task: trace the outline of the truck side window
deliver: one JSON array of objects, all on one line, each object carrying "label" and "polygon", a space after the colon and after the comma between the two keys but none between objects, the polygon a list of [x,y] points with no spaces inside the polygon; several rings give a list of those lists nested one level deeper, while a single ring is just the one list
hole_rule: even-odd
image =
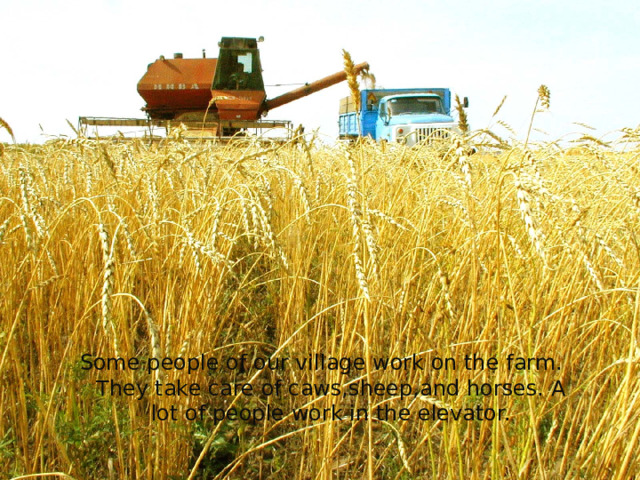
[{"label": "truck side window", "polygon": [[367,110],[370,111],[374,111],[375,109],[377,100],[375,95],[373,93],[369,93],[367,97]]}]

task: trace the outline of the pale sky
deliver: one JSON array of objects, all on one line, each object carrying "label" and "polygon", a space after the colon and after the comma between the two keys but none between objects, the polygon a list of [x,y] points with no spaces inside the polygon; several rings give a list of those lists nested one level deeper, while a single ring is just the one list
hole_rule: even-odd
[{"label": "pale sky", "polygon": [[[473,129],[492,126],[491,116],[505,94],[508,98],[498,117],[509,124],[524,139],[539,86],[545,83],[551,90],[551,111],[538,116],[535,125],[549,133],[549,141],[586,131],[571,122],[582,122],[597,128],[596,134],[610,138],[619,128],[639,126],[640,88],[640,9],[632,1],[453,1],[325,0],[321,2],[285,0],[206,1],[88,0],[79,1],[0,0],[2,64],[0,71],[0,117],[11,125],[17,141],[42,142],[55,135],[74,135],[66,120],[76,125],[79,116],[144,117],[136,85],[150,63],[162,55],[171,58],[174,52],[182,52],[185,58],[200,57],[204,48],[208,57],[216,57],[221,36],[266,37],[260,48],[265,84],[310,82],[342,70],[342,48],[348,50],[356,63],[368,61],[380,88],[446,87],[470,99],[469,118]],[[305,126],[307,133],[317,128],[326,139],[336,138],[339,99],[349,94],[345,82],[270,112],[268,119],[286,119]],[[296,87],[267,87],[268,99]],[[0,129],[0,141],[11,141],[5,130]]]}]

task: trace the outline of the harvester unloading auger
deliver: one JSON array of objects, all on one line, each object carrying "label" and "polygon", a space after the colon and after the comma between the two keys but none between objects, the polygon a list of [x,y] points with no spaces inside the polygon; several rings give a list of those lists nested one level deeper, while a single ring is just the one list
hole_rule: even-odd
[{"label": "harvester unloading auger", "polygon": [[[182,54],[175,54],[173,59],[160,58],[149,65],[147,71],[138,83],[137,90],[146,103],[144,109],[148,119],[105,118],[101,117],[80,117],[80,126],[92,125],[115,126],[153,126],[166,127],[183,124],[188,128],[208,130],[211,135],[219,137],[229,136],[243,130],[254,129],[258,131],[292,126],[290,121],[267,120],[262,118],[271,110],[346,80],[346,73],[341,71],[271,99],[267,99],[263,79],[257,40],[252,38],[223,37],[219,44],[220,49],[218,58],[206,58],[203,51],[203,58],[182,58]],[[356,74],[368,69],[367,62],[354,66]]]}]

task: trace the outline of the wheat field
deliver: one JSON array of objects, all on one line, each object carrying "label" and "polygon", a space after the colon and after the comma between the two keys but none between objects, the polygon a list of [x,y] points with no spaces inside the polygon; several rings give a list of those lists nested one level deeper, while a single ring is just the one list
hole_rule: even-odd
[{"label": "wheat field", "polygon": [[[284,144],[246,141],[224,145],[184,141],[179,130],[162,142],[57,139],[42,145],[4,144],[0,159],[0,412],[0,478],[232,479],[555,479],[562,478],[627,479],[640,475],[639,277],[640,173],[638,169],[638,131],[626,131],[625,142],[610,147],[586,135],[574,148],[503,141],[492,132],[459,138],[450,145],[409,148],[365,142],[327,147],[308,135]],[[150,381],[242,385],[264,392],[264,384],[332,385],[342,394],[252,395],[237,391],[227,396],[101,394],[102,380],[135,385]],[[87,359],[197,358],[245,358],[254,368],[186,371],[87,368]],[[360,364],[358,369],[255,368],[255,359],[301,359],[317,353]],[[415,418],[418,411],[504,411],[504,419]],[[233,408],[282,410],[281,418],[216,420],[216,413]],[[404,397],[389,385],[459,384],[461,391],[424,391]],[[294,408],[358,412],[354,418],[294,418]],[[380,358],[421,360],[433,368],[376,369]],[[198,411],[194,420],[158,420],[158,408]],[[497,368],[463,368],[465,355],[499,362]],[[410,411],[411,419],[373,417],[378,407]],[[381,395],[343,394],[364,383],[382,385]],[[457,369],[435,368],[442,357],[457,361]],[[465,393],[468,384],[488,384],[487,392]],[[507,359],[521,359],[520,369]]]}]

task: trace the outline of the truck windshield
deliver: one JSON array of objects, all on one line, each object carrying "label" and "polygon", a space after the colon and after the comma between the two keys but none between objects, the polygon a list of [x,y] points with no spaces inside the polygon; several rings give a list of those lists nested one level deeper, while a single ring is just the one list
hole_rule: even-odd
[{"label": "truck windshield", "polygon": [[391,115],[414,114],[444,113],[441,102],[439,97],[406,97],[404,98],[394,98],[389,101],[390,111]]}]

